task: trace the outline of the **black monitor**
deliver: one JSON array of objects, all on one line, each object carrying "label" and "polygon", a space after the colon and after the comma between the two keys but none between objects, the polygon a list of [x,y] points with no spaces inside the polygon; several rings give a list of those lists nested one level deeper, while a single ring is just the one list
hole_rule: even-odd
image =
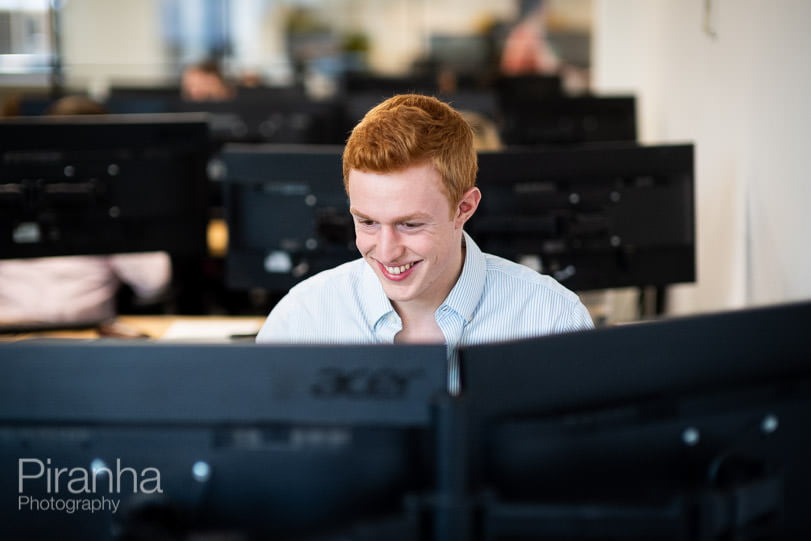
[{"label": "black monitor", "polygon": [[664,320],[501,344],[463,348],[460,352],[462,387],[468,430],[469,466],[466,471],[471,501],[479,501],[479,526],[488,539],[644,540],[803,539],[811,529],[811,461],[811,342],[807,329],[811,316],[810,301]]},{"label": "black monitor", "polygon": [[501,117],[501,133],[505,144],[509,146],[534,146],[567,145],[600,142],[623,141],[637,141],[636,114],[636,101],[634,96],[577,96],[569,97],[556,97],[500,99]]},{"label": "black monitor", "polygon": [[287,144],[343,144],[348,134],[345,129],[343,104],[335,100],[314,100],[285,88],[236,94],[234,99],[222,101],[183,101],[178,104],[179,111],[208,113],[212,139],[218,143],[241,142]]},{"label": "black monitor", "polygon": [[160,85],[144,86],[121,84],[114,84],[110,87],[109,94],[110,97],[145,97],[167,99],[174,99],[181,96],[181,89],[179,85]]},{"label": "black monitor", "polygon": [[11,258],[154,251],[161,250],[180,255],[197,255],[205,253],[207,210],[207,163],[209,156],[208,132],[204,117],[197,115],[83,115],[79,116],[15,118],[0,119],[0,257]]},{"label": "black monitor", "polygon": [[508,76],[504,75],[497,77],[493,86],[498,95],[500,103],[507,105],[516,101],[529,101],[542,100],[546,98],[553,98],[564,97],[563,86],[561,77],[557,75],[526,74]]},{"label": "black monitor", "polygon": [[435,466],[431,428],[433,403],[446,389],[446,348],[442,346],[271,346],[251,344],[170,344],[125,342],[33,341],[0,345],[3,362],[0,371],[0,496],[4,535],[10,539],[110,540],[115,539],[375,539],[417,540],[421,526],[419,496],[431,491]]},{"label": "black monitor", "polygon": [[229,232],[229,244],[226,259],[226,282],[229,287],[237,289],[261,288],[266,290],[286,292],[295,283],[318,272],[359,257],[354,241],[354,228],[342,180],[341,148],[327,145],[233,145],[225,146],[219,157],[223,166],[223,184],[226,216]]},{"label": "black monitor", "polygon": [[495,123],[500,114],[497,99],[495,94],[488,90],[466,90],[462,90],[445,94],[441,94],[437,97],[459,111],[468,111],[477,113],[483,115]]},{"label": "black monitor", "polygon": [[105,101],[105,105],[109,112],[115,114],[154,113],[164,113],[177,112],[178,104],[181,99],[181,88],[177,85],[155,86],[130,86],[118,84],[112,86]]},{"label": "black monitor", "polygon": [[489,37],[485,35],[467,35],[439,34],[431,33],[428,38],[428,61],[439,70],[451,70],[454,74],[473,75],[491,68],[490,64],[493,60],[493,53]]},{"label": "black monitor", "polygon": [[20,116],[37,116],[47,114],[49,108],[62,96],[58,95],[26,93],[19,97],[18,104],[18,111],[14,112]]},{"label": "black monitor", "polygon": [[399,76],[377,74],[369,72],[360,72],[350,71],[344,74],[342,92],[347,96],[370,93],[389,96],[404,93],[415,93],[432,94],[437,91],[437,80],[434,74],[419,74]]},{"label": "black monitor", "polygon": [[[354,128],[372,108],[397,94],[399,92],[394,92],[371,90],[365,91],[359,90],[346,95],[342,98],[344,111],[345,129],[349,135]],[[427,91],[405,90],[406,93],[416,92],[428,95],[434,95],[434,91]]]},{"label": "black monitor", "polygon": [[549,149],[511,149],[501,152],[479,153],[478,185],[483,195],[479,208],[466,227],[484,251],[529,264],[544,273],[552,275],[570,289],[583,290],[633,286],[657,286],[695,280],[695,261],[693,145],[689,144],[648,146],[615,144]]},{"label": "black monitor", "polygon": [[109,96],[104,102],[104,106],[109,113],[114,114],[143,114],[166,113],[176,112],[178,109],[179,97],[143,96],[138,96],[117,95]]}]

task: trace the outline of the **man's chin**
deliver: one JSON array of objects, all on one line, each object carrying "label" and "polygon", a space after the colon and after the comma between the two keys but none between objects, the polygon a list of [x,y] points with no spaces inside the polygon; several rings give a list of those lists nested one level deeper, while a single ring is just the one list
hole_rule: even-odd
[{"label": "man's chin", "polygon": [[381,282],[384,291],[391,297],[400,297],[409,296],[411,288],[407,285],[401,282],[394,282],[382,277]]},{"label": "man's chin", "polygon": [[384,277],[379,277],[382,286],[387,297],[393,302],[405,302],[411,300],[413,297],[413,288],[408,285],[388,280]]}]

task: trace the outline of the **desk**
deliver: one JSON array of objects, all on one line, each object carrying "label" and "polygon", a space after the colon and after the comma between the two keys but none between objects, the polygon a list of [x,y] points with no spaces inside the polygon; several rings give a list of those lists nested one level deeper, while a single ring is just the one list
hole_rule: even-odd
[{"label": "desk", "polygon": [[265,318],[252,316],[225,317],[221,316],[129,316],[123,315],[118,317],[109,325],[79,330],[51,330],[38,332],[0,335],[0,342],[4,342],[35,338],[62,338],[89,339],[115,337],[122,338],[187,341],[229,341],[233,336],[254,334],[259,330]]}]

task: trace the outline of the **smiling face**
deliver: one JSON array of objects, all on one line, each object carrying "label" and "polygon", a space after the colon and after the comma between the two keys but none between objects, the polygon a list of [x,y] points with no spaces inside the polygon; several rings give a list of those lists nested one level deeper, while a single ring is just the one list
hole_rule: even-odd
[{"label": "smiling face", "polygon": [[475,210],[480,197],[478,189],[473,187],[465,193],[459,203],[451,206],[441,187],[440,174],[429,161],[398,171],[384,174],[350,170],[348,177],[348,188],[351,210],[355,225],[357,247],[380,281],[386,294],[398,310],[409,307],[433,311],[443,302],[458,278],[463,264],[462,241],[462,227]]}]

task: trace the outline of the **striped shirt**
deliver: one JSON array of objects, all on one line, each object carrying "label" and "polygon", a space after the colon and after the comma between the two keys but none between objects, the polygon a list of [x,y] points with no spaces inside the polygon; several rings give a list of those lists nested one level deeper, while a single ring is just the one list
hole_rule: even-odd
[{"label": "striped shirt", "polygon": [[[575,294],[550,277],[500,257],[484,253],[465,232],[466,253],[462,273],[450,293],[435,313],[435,318],[445,338],[449,360],[454,358],[456,346],[505,341],[592,328],[593,324],[588,311]],[[402,328],[402,323],[374,272],[362,258],[322,272],[294,286],[272,310],[257,336],[258,343],[351,344],[376,343],[393,343],[396,335]]]}]

